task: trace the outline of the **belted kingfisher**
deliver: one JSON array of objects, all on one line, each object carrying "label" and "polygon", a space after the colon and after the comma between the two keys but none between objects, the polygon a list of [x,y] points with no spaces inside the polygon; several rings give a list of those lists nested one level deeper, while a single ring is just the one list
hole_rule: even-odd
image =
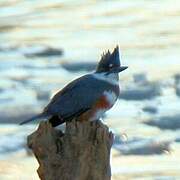
[{"label": "belted kingfisher", "polygon": [[121,66],[120,62],[119,53],[119,47],[117,46],[111,54],[108,49],[108,52],[103,54],[95,72],[90,74],[85,75],[71,82],[61,90],[53,97],[48,105],[44,108],[43,112],[33,117],[32,118],[21,123],[22,124],[32,121],[36,119],[49,119],[49,121],[53,127],[57,126],[67,121],[69,121],[75,118],[80,121],[92,121],[97,120],[103,116],[105,112],[113,106],[117,100],[120,92],[119,85],[119,78],[118,73],[128,68],[125,66]]}]

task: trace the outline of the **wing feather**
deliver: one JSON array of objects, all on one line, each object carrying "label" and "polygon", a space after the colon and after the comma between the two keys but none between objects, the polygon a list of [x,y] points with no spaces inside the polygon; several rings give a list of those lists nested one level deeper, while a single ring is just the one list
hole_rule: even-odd
[{"label": "wing feather", "polygon": [[92,78],[92,75],[86,75],[82,77],[73,81],[60,91],[53,97],[51,101],[45,109],[45,110],[48,114],[61,116],[63,118],[67,118],[84,111],[91,108],[93,104],[97,101],[98,98],[100,98],[105,89],[109,86],[110,89],[110,87],[109,83],[107,83],[104,81],[100,81],[94,78]]}]

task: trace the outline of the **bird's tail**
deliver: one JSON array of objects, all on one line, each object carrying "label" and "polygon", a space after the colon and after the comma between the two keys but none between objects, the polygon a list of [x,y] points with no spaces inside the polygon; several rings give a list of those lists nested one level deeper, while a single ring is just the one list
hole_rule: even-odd
[{"label": "bird's tail", "polygon": [[31,118],[24,121],[19,124],[22,125],[28,123],[37,119],[42,119],[46,117],[46,115],[42,113],[37,115],[36,115]]}]

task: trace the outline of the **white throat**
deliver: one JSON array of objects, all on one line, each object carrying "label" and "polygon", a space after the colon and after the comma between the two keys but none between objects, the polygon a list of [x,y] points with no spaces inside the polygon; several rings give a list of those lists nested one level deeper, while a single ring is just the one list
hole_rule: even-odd
[{"label": "white throat", "polygon": [[94,78],[104,81],[105,81],[113,85],[119,85],[119,77],[117,73],[111,73],[108,75],[105,74],[107,73],[95,73],[93,74],[92,74]]}]

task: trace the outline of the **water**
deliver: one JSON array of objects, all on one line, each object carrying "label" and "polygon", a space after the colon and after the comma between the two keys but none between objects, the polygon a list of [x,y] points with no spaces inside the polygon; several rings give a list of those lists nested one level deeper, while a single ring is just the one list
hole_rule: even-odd
[{"label": "water", "polygon": [[[179,143],[174,141],[179,135],[179,130],[163,130],[143,124],[143,122],[152,119],[156,119],[166,116],[177,116],[179,112],[179,97],[176,93],[178,85],[175,81],[174,76],[179,73],[180,65],[179,61],[180,57],[179,49],[180,45],[180,2],[177,0],[172,1],[168,0],[150,1],[145,0],[133,1],[76,1],[29,1],[17,0],[15,1],[0,1],[0,8],[0,116],[1,128],[0,149],[0,157],[2,160],[0,164],[3,168],[0,172],[0,179],[17,179],[21,178],[19,168],[20,169],[27,172],[22,178],[27,179],[37,179],[35,172],[37,165],[33,158],[26,155],[24,148],[26,136],[36,129],[36,125],[31,125],[19,127],[17,123],[38,112],[47,104],[51,96],[68,82],[88,72],[83,70],[74,72],[66,70],[62,65],[68,63],[97,63],[103,51],[108,49],[112,50],[117,44],[120,46],[122,54],[122,64],[130,66],[128,70],[123,72],[120,76],[122,89],[122,93],[129,92],[144,94],[143,98],[149,95],[147,92],[154,94],[151,99],[134,100],[120,99],[113,109],[108,112],[105,122],[118,135],[123,134],[127,134],[127,141],[137,137],[141,139],[137,143],[143,144],[147,138],[170,141],[170,147],[172,150],[170,154],[142,156],[134,155],[126,156],[121,154],[114,148],[112,152],[112,167],[114,179],[137,179],[144,178],[178,179],[180,176],[180,170],[178,158],[180,154],[179,149]],[[157,109],[157,113],[151,113],[142,111],[144,107],[152,107]],[[160,88],[160,95],[158,95],[159,90],[152,88],[152,80],[156,87]],[[49,48],[54,48],[53,52],[48,54]],[[141,81],[137,83],[137,75]],[[9,165],[8,161],[12,161],[12,166]],[[46,51],[45,56],[40,53]],[[32,173],[34,177],[30,178]]]}]

